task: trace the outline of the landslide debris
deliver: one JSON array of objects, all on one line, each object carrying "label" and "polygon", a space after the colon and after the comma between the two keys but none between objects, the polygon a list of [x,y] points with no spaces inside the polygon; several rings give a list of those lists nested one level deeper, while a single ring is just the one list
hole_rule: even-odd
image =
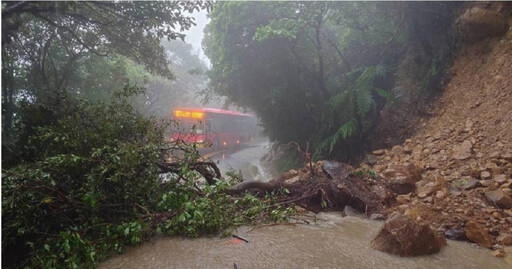
[{"label": "landslide debris", "polygon": [[382,212],[395,202],[395,195],[388,185],[382,182],[377,176],[355,171],[350,165],[337,162],[327,161],[321,161],[314,164],[305,166],[299,170],[291,170],[283,174],[279,177],[269,182],[251,181],[247,181],[237,184],[226,191],[231,194],[237,194],[252,190],[265,192],[276,191],[283,193],[281,204],[289,204],[293,203],[314,212],[318,212],[322,210],[343,210],[347,205],[369,215]]},{"label": "landslide debris", "polygon": [[[396,198],[398,204],[388,209],[385,214],[399,211],[413,219],[427,221],[434,229],[450,238],[459,239],[467,239],[484,247],[495,249],[498,257],[507,252],[503,250],[512,243],[509,239],[512,232],[512,61],[512,31],[507,27],[509,32],[500,39],[489,39],[472,44],[462,49],[449,72],[451,78],[442,95],[433,108],[433,115],[421,120],[421,128],[403,144],[386,149],[375,150],[366,160],[372,160],[361,165],[361,169],[368,169],[376,171],[382,179],[390,185],[397,183],[396,167],[413,166],[420,170],[420,176],[411,191],[399,192]],[[490,18],[494,16],[477,8],[470,10],[463,15],[460,23],[472,23],[471,16],[483,16],[502,33],[502,17]],[[497,35],[497,30],[485,36]]]}]

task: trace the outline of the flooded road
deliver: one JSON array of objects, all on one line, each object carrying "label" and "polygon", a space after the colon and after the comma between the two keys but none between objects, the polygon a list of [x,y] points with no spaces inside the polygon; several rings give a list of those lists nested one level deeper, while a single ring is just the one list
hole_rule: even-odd
[{"label": "flooded road", "polygon": [[320,214],[319,224],[309,225],[282,225],[256,228],[243,227],[235,233],[247,239],[249,243],[232,244],[232,238],[205,238],[193,239],[171,238],[160,238],[139,247],[129,249],[125,254],[112,258],[101,265],[102,269],[141,268],[234,268],[234,263],[239,268],[372,268],[459,268],[463,269],[478,268],[511,268],[503,260],[491,256],[490,251],[464,242],[448,241],[448,246],[444,247],[441,252],[435,255],[411,258],[403,258],[380,252],[370,248],[370,241],[377,232],[382,223],[358,217],[342,217],[337,213]]},{"label": "flooded road", "polygon": [[[130,248],[124,254],[115,256],[101,264],[100,268],[106,269],[129,268],[234,268],[234,263],[239,269],[254,268],[400,268],[511,268],[501,259],[492,257],[490,251],[465,242],[449,241],[439,254],[412,258],[403,258],[376,251],[370,247],[370,242],[383,223],[356,216],[342,218],[340,213],[320,213],[307,225],[284,225],[249,227],[242,227],[233,233],[248,239],[249,243],[234,243],[233,238],[209,238],[185,239],[176,237],[158,238],[141,246]],[[211,157],[215,161],[219,161],[219,166],[224,172],[230,169],[241,170],[245,179],[269,180],[260,164],[260,160],[269,142],[260,142],[236,152],[228,152]]]}]

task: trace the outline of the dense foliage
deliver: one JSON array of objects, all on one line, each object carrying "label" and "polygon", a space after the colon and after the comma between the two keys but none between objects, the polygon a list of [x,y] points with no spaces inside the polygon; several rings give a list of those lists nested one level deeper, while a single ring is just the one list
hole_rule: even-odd
[{"label": "dense foliage", "polygon": [[[236,181],[236,177],[220,180],[215,185],[199,184],[201,176],[190,168],[198,156],[193,147],[179,147],[165,142],[164,137],[168,124],[143,117],[132,108],[129,97],[140,89],[127,86],[124,91],[118,92],[111,101],[92,104],[87,102],[73,102],[63,99],[59,117],[53,124],[36,128],[35,135],[29,136],[23,163],[2,171],[2,249],[3,265],[7,267],[17,266],[34,268],[93,267],[110,254],[122,251],[124,246],[137,244],[150,237],[157,234],[195,236],[219,233],[231,227],[263,219],[276,220],[286,216],[287,209],[269,206],[273,197],[262,200],[250,195],[239,198],[231,197],[221,191]],[[179,171],[165,181],[160,176],[159,164],[172,157],[180,157]]]},{"label": "dense foliage", "polygon": [[210,7],[210,2],[196,1],[192,2],[184,1],[143,2],[139,1],[99,2],[45,2],[11,1],[2,3],[2,128],[8,138],[14,137],[11,129],[16,122],[19,114],[19,100],[27,96],[31,101],[50,106],[55,106],[53,97],[65,88],[69,95],[78,95],[84,98],[102,99],[112,92],[112,86],[117,89],[126,82],[127,78],[139,83],[150,73],[159,76],[152,81],[159,85],[163,84],[171,85],[170,81],[174,76],[169,65],[170,61],[169,52],[161,43],[162,39],[168,42],[184,37],[183,31],[194,25],[194,19],[189,15],[194,11]]},{"label": "dense foliage", "polygon": [[[168,119],[172,106],[197,102],[193,94],[203,87],[205,66],[193,52],[190,45],[175,39],[184,37],[182,32],[194,25],[193,18],[186,13],[211,6],[209,2],[196,1],[140,2],[132,1],[110,2],[2,2],[2,253],[2,266],[9,268],[91,268],[113,253],[122,252],[125,246],[138,244],[157,234],[197,236],[208,234],[229,233],[231,227],[255,221],[279,221],[291,211],[275,204],[271,194],[262,199],[251,196],[231,197],[223,190],[240,180],[234,174],[223,179],[216,173],[215,180],[205,180],[208,166],[199,171],[198,154],[193,145],[177,145],[166,141],[170,128],[176,127]],[[172,173],[164,169],[172,159]],[[145,87],[129,86],[119,90],[128,82]]]},{"label": "dense foliage", "polygon": [[[317,157],[328,156],[344,159],[356,156],[370,146],[369,140],[385,106],[400,101],[398,97],[410,96],[431,90],[437,86],[439,70],[447,62],[451,35],[450,29],[456,4],[431,3],[321,2],[217,2],[210,14],[211,20],[205,31],[204,48],[212,63],[210,89],[211,93],[223,95],[239,105],[253,109],[258,113],[271,139],[283,144],[295,141],[304,147],[309,141]],[[407,70],[417,68],[413,83],[406,83],[402,70]]]}]

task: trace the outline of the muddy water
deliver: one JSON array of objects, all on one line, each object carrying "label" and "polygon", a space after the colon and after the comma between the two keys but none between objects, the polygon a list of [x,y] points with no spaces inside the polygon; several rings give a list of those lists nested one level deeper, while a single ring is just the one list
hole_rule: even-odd
[{"label": "muddy water", "polygon": [[232,244],[232,238],[201,238],[197,239],[161,238],[138,247],[129,249],[126,253],[112,258],[101,265],[102,269],[127,268],[234,268],[234,263],[240,268],[396,268],[511,268],[503,260],[491,256],[490,251],[464,242],[448,241],[448,245],[439,253],[435,255],[411,258],[402,258],[379,252],[370,248],[369,243],[378,230],[382,223],[358,217],[349,217],[341,218],[337,213],[321,214],[316,224],[302,225],[285,225],[261,227],[246,227],[239,229],[236,233],[249,240],[249,243]]}]

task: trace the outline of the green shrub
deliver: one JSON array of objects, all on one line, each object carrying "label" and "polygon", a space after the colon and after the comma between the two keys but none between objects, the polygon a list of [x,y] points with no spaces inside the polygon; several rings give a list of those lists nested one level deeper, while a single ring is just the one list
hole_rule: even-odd
[{"label": "green shrub", "polygon": [[164,183],[160,180],[158,162],[164,162],[173,153],[162,149],[173,147],[164,142],[164,135],[170,123],[145,118],[132,109],[130,104],[131,96],[141,90],[127,86],[110,101],[97,104],[82,102],[67,105],[58,120],[53,124],[35,127],[35,133],[29,137],[26,147],[32,150],[31,156],[11,168],[2,171],[2,253],[4,267],[59,268],[94,267],[112,253],[123,251],[124,246],[139,244],[151,236],[159,234],[194,236],[222,233],[231,227],[264,219],[281,220],[289,212],[282,210],[271,216],[265,213],[272,209],[264,202],[253,196],[237,198],[225,194],[222,190],[230,186],[231,180],[220,180],[214,185],[197,185],[195,180],[198,176],[196,172],[189,170],[189,163],[194,162],[198,155],[193,146],[185,147],[185,155],[179,174],[181,181],[172,180]]}]

